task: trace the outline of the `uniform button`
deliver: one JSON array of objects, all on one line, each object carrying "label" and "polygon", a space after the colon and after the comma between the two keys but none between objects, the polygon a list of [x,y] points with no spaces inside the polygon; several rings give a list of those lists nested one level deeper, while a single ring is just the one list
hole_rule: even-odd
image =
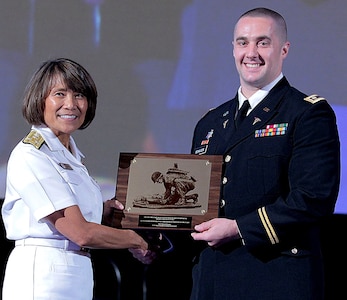
[{"label": "uniform button", "polygon": [[225,205],[225,201],[226,200],[222,199],[220,201],[220,208],[223,208]]},{"label": "uniform button", "polygon": [[227,177],[223,177],[222,183],[225,184],[229,181],[228,180]]},{"label": "uniform button", "polygon": [[294,249],[291,249],[292,254],[297,254],[298,253],[298,249],[296,248],[292,248]]},{"label": "uniform button", "polygon": [[231,160],[231,156],[229,155],[228,154],[225,158],[225,162],[230,162]]}]

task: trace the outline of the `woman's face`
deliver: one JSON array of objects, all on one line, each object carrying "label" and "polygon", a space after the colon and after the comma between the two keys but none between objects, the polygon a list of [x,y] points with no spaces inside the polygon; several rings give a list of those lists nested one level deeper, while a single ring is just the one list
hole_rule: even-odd
[{"label": "woman's face", "polygon": [[66,87],[61,81],[57,80],[45,101],[44,118],[45,123],[61,141],[62,141],[81,126],[84,122],[88,106],[87,98],[82,93],[74,92]]}]

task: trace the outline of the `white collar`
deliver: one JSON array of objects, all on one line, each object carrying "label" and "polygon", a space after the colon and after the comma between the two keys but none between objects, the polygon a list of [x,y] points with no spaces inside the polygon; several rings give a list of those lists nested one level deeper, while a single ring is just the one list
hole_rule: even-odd
[{"label": "white collar", "polygon": [[[277,78],[267,85],[260,89],[256,92],[250,97],[249,96],[248,100],[250,104],[250,107],[249,112],[265,98],[269,92],[283,77],[283,73],[281,73]],[[239,108],[241,107],[243,103],[247,98],[242,94],[241,89],[241,85],[238,90]]]},{"label": "white collar", "polygon": [[[51,150],[52,151],[61,151],[71,154],[52,131],[50,128],[43,124],[39,125],[32,125],[31,129],[38,131],[43,137],[47,145]],[[70,147],[73,153],[73,155],[79,162],[84,157],[83,153],[79,150],[72,136],[70,136]]]}]

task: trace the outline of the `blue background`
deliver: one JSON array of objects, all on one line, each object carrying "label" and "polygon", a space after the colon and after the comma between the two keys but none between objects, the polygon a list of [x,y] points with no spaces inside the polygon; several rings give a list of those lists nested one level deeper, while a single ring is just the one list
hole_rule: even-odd
[{"label": "blue background", "polygon": [[105,0],[2,0],[0,4],[0,83],[1,87],[0,168],[0,197],[4,197],[6,164],[10,152],[15,145],[30,129],[23,119],[21,113],[21,101],[25,85],[33,72],[42,62],[50,58],[67,57],[78,61],[88,69],[97,83],[99,94],[99,100],[96,118],[89,128],[74,135],[80,148],[86,156],[86,164],[92,176],[96,178],[102,187],[105,198],[113,197],[115,190],[119,152],[189,153],[193,129],[199,118],[209,109],[233,97],[239,85],[238,76],[234,66],[231,43],[234,23],[241,13],[256,6],[266,6],[280,12],[287,21],[291,47],[284,66],[284,74],[293,85],[307,94],[318,94],[326,98],[333,107],[337,115],[340,132],[342,159],[341,189],[335,212],[346,213],[347,149],[346,122],[347,110],[345,93],[347,62],[345,55],[347,51],[347,13],[345,0],[291,0],[241,1],[219,0],[131,0],[127,1]]}]

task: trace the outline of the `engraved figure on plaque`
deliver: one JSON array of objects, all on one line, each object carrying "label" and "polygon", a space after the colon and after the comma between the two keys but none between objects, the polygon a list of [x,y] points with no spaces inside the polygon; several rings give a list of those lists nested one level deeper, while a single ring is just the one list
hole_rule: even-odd
[{"label": "engraved figure on plaque", "polygon": [[158,208],[158,206],[163,206],[166,208],[194,208],[202,206],[198,201],[198,193],[188,193],[195,189],[196,178],[187,174],[190,172],[178,168],[178,163],[174,163],[173,167],[168,169],[165,174],[159,171],[152,172],[151,179],[154,184],[163,184],[165,191],[161,194],[155,194],[148,196],[144,196],[134,200],[133,205],[134,207],[151,208]]}]

